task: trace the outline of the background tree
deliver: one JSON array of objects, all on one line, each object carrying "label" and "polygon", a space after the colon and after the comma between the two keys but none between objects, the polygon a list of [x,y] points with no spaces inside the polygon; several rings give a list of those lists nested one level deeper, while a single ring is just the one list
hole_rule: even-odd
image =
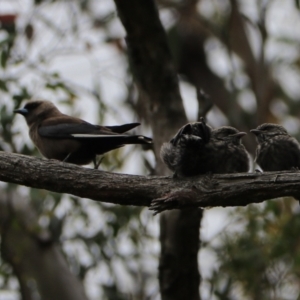
[{"label": "background tree", "polygon": [[[120,18],[126,31],[127,45],[122,41],[124,36],[112,1],[80,1],[82,2],[46,1],[28,2],[26,8],[7,2],[7,14],[0,15],[1,29],[1,146],[3,150],[38,155],[23,130],[23,123],[14,118],[11,111],[25,99],[32,97],[44,97],[59,104],[65,111],[99,123],[122,123],[140,119],[145,124],[141,131],[150,133],[150,126],[155,139],[154,154],[150,151],[140,154],[127,148],[105,156],[102,169],[138,173],[150,173],[162,174],[166,172],[158,156],[161,143],[169,139],[187,119],[194,120],[203,113],[203,103],[197,103],[195,89],[204,88],[215,105],[208,115],[208,121],[215,126],[229,124],[246,131],[263,122],[283,123],[293,135],[299,136],[299,50],[299,37],[295,29],[300,22],[298,1],[187,1],[158,1],[160,16],[166,30],[173,57],[172,61],[153,1],[115,1]],[[2,281],[2,293],[13,295],[19,285],[23,299],[34,299],[38,293],[42,299],[75,299],[74,293],[83,299],[82,281],[88,298],[131,299],[159,299],[155,267],[157,251],[157,223],[147,211],[136,208],[109,206],[82,199],[2,184],[1,191]],[[295,201],[286,199],[233,210],[226,209],[205,211],[204,216],[200,262],[202,277],[201,294],[204,299],[296,299],[299,293],[297,237],[299,218],[298,208]],[[162,299],[182,299],[183,295],[191,299],[199,299],[197,262],[198,234],[202,211],[198,210],[171,211],[161,216],[161,254],[159,272]],[[60,286],[48,284],[54,271],[58,281],[63,274],[72,283]],[[181,76],[180,83],[185,112],[179,92],[173,61]],[[254,139],[249,136],[244,143],[253,154],[255,146]],[[216,217],[221,218],[220,226],[213,224]],[[219,231],[223,229],[213,237],[206,232]],[[127,50],[130,60],[127,64]]]}]

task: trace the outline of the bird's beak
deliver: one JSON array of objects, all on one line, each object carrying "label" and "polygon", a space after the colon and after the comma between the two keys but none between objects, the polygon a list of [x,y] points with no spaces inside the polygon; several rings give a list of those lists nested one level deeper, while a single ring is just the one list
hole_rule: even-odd
[{"label": "bird's beak", "polygon": [[240,132],[238,133],[237,133],[233,135],[231,135],[239,139],[248,134],[244,132]]},{"label": "bird's beak", "polygon": [[18,113],[24,116],[28,114],[28,110],[24,108],[20,109],[16,109],[15,108],[14,113]]},{"label": "bird's beak", "polygon": [[250,132],[256,135],[258,135],[262,132],[261,131],[257,129],[254,129],[250,130]]}]

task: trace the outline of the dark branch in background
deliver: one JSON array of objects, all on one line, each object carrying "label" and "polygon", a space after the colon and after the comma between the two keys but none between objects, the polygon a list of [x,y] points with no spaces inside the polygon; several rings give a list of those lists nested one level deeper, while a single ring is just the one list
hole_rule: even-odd
[{"label": "dark branch in background", "polygon": [[266,39],[263,25],[261,22],[260,34],[261,32],[262,42],[260,46],[258,58],[253,52],[249,36],[247,33],[247,21],[240,9],[239,5],[239,1],[234,0],[230,0],[231,4],[231,10],[229,22],[229,40],[224,42],[243,60],[245,70],[250,79],[253,91],[257,100],[257,109],[256,114],[253,119],[259,124],[267,122],[271,119],[275,119],[270,110],[270,104],[273,100],[275,96],[276,85],[272,75],[272,68],[270,68],[270,64],[266,62],[264,54],[265,53]]},{"label": "dark branch in background", "polygon": [[218,174],[207,176],[192,177],[183,179],[175,179],[164,176],[142,176],[111,173],[77,166],[52,160],[45,160],[22,155],[0,152],[0,181],[14,183],[35,188],[42,188],[53,192],[66,193],[103,202],[125,205],[148,206],[157,213],[167,209],[181,209],[191,207],[218,207],[243,206],[253,203],[259,203],[269,199],[287,196],[291,196],[300,199],[300,172],[293,171],[260,173]]},{"label": "dark branch in background", "polygon": [[[155,170],[156,174],[163,175],[168,174],[168,170],[159,158],[160,147],[163,143],[170,140],[180,127],[187,123],[187,120],[179,91],[178,78],[168,44],[165,32],[159,18],[159,14],[154,0],[133,0],[129,1],[115,0],[119,15],[126,31],[126,39],[130,63],[139,92],[139,103],[143,108],[147,119],[152,129],[154,141],[154,152],[157,158]],[[201,210],[187,210],[167,212],[161,215],[160,222],[160,231],[161,253],[159,263],[159,277],[161,300],[178,300],[185,299],[200,300],[199,291],[200,277],[198,269],[199,229],[202,215]]]},{"label": "dark branch in background", "polygon": [[1,251],[1,255],[11,266],[20,283],[20,289],[22,296],[22,300],[29,300],[36,299],[36,292],[30,285],[30,281],[34,280],[41,300],[87,300],[82,283],[71,271],[63,254],[58,244],[53,238],[53,232],[47,229],[41,227],[38,223],[38,217],[28,201],[19,195],[14,191],[10,190],[10,192],[0,196],[0,209]]}]

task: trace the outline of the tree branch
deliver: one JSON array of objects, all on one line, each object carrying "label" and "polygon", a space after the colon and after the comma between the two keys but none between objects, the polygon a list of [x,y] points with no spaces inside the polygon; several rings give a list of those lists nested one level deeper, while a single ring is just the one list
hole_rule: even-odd
[{"label": "tree branch", "polygon": [[124,205],[148,206],[157,213],[169,209],[181,209],[189,207],[245,206],[251,203],[259,203],[269,199],[287,196],[300,197],[300,172],[290,171],[281,172],[255,173],[223,174],[208,175],[190,178],[178,179],[160,176],[142,176],[111,173],[77,166],[52,160],[46,160],[12,153],[0,152],[0,181],[14,183],[35,188],[42,188],[53,192],[66,193],[98,201]]}]

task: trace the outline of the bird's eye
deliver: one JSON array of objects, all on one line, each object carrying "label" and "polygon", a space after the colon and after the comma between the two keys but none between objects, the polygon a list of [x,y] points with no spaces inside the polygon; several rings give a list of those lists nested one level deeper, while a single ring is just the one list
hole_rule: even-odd
[{"label": "bird's eye", "polygon": [[30,111],[31,110],[33,110],[39,106],[41,104],[38,102],[34,102],[32,103],[27,103],[24,108]]}]

